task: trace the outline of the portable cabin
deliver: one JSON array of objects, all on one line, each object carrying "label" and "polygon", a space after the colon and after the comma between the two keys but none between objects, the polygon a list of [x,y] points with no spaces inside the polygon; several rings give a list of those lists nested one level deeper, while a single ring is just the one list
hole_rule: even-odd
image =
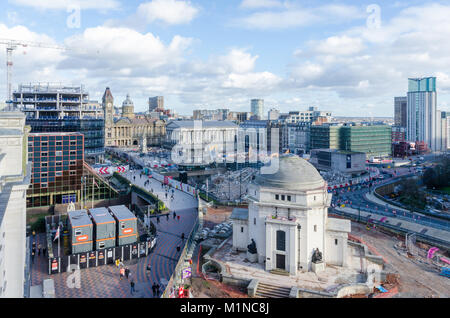
[{"label": "portable cabin", "polygon": [[71,238],[72,254],[87,252],[93,250],[93,223],[86,210],[68,211],[69,230],[69,234]]},{"label": "portable cabin", "polygon": [[110,206],[109,209],[116,221],[117,227],[116,225],[117,233],[117,245],[119,246],[123,245],[130,244],[137,242],[138,233],[137,226],[137,219],[135,215],[124,205],[119,205],[117,206]]},{"label": "portable cabin", "polygon": [[116,243],[116,222],[114,218],[110,213],[107,208],[103,207],[99,208],[94,208],[89,210],[89,214],[91,215],[94,225],[94,229],[95,249],[97,250],[106,248],[115,247]]}]

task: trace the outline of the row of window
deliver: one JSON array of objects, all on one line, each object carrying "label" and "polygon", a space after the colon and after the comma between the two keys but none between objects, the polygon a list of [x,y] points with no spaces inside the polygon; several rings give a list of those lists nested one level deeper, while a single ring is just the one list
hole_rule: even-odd
[{"label": "row of window", "polygon": [[289,195],[282,195],[276,194],[275,196],[275,200],[280,200],[284,201],[288,200],[286,201],[291,201],[291,196]]}]

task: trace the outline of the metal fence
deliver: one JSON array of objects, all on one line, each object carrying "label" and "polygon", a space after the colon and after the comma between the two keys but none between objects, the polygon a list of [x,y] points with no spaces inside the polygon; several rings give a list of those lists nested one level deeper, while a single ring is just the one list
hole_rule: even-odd
[{"label": "metal fence", "polygon": [[183,284],[183,271],[185,268],[185,262],[189,251],[193,250],[195,242],[194,239],[200,228],[199,218],[197,218],[195,223],[188,237],[184,248],[181,254],[177,264],[163,293],[161,297],[164,298],[175,298],[175,293],[179,285]]},{"label": "metal fence", "polygon": [[146,257],[155,245],[156,243],[156,238],[153,239],[146,242],[138,242],[112,248],[101,249],[93,251],[82,253],[67,255],[60,257],[48,257],[48,275],[74,270],[72,269],[81,269],[111,264],[114,264],[115,260],[118,259],[124,261]]}]

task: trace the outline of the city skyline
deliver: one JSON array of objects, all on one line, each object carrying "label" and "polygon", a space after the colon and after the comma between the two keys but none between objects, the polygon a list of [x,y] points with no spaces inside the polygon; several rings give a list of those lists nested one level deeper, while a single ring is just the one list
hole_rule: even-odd
[{"label": "city skyline", "polygon": [[[85,84],[92,99],[100,100],[107,85],[115,91],[116,101],[124,101],[128,92],[135,102],[136,111],[146,111],[150,96],[165,96],[165,105],[181,114],[191,114],[195,108],[228,108],[235,111],[248,111],[251,98],[263,98],[267,109],[276,108],[283,112],[305,109],[310,106],[331,110],[335,116],[393,116],[392,99],[396,96],[401,96],[407,92],[407,77],[437,76],[438,109],[449,110],[450,103],[448,62],[445,56],[447,32],[450,26],[446,18],[450,12],[450,6],[443,1],[412,1],[408,3],[380,1],[375,6],[369,1],[361,1],[356,5],[351,1],[316,4],[309,1],[241,0],[218,2],[171,0],[135,1],[101,0],[92,5],[87,2],[9,0],[0,18],[0,38],[34,41],[74,48],[65,51],[39,48],[20,48],[14,52],[13,89],[20,83],[43,81]],[[3,98],[6,90],[5,81],[0,81],[0,94]],[[5,74],[5,63],[1,63],[1,71]]]}]

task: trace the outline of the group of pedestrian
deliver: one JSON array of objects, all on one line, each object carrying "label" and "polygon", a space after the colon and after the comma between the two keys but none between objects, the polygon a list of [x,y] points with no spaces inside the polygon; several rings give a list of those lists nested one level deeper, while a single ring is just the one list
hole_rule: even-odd
[{"label": "group of pedestrian", "polygon": [[121,280],[125,277],[126,279],[130,281],[130,293],[132,294],[136,292],[135,287],[135,283],[130,270],[128,267],[124,266],[120,259],[116,259],[116,265],[119,269],[119,279]]},{"label": "group of pedestrian", "polygon": [[152,288],[153,296],[159,297],[160,293],[160,288],[161,288],[159,284],[156,284],[155,281],[152,285]]},{"label": "group of pedestrian", "polygon": [[[31,254],[32,263],[34,263],[34,259],[36,255],[36,253],[39,257],[41,254],[41,250],[44,257],[46,256],[46,247],[42,247],[41,244],[36,245],[36,242],[34,241],[33,240]],[[34,231],[33,232],[33,238],[35,241],[35,235],[36,235]]]}]

